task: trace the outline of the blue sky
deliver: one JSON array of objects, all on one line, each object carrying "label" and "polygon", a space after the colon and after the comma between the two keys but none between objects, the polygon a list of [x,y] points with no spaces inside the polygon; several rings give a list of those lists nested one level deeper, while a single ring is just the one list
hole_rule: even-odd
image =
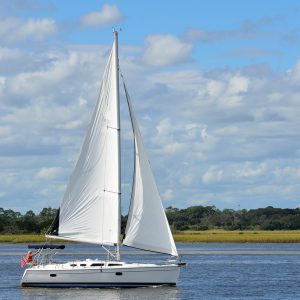
[{"label": "blue sky", "polygon": [[[300,141],[299,137],[300,119],[300,23],[299,19],[300,5],[298,1],[126,1],[63,1],[1,0],[0,8],[0,206],[24,212],[29,209],[37,211],[46,206],[58,207],[82,142],[89,117],[95,103],[100,79],[112,41],[112,28],[123,28],[119,38],[121,66],[133,101],[164,205],[182,208],[193,205],[214,205],[220,208],[255,208],[270,205],[278,207],[298,207],[300,203]],[[122,104],[123,126],[123,211],[126,212],[130,193],[131,157],[130,129],[126,107]]]}]

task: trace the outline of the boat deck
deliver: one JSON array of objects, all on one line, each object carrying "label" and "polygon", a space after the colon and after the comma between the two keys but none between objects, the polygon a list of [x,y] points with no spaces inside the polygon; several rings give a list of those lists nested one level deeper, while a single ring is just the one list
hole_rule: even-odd
[{"label": "boat deck", "polygon": [[167,266],[174,265],[174,263],[171,263],[163,265],[159,265],[148,263],[147,264],[143,263],[129,263],[117,261],[110,261],[86,259],[87,260],[78,260],[72,261],[65,263],[54,263],[54,262],[47,264],[41,264],[35,265],[30,268],[33,270],[50,270],[83,269],[95,269],[99,268],[106,269],[115,269],[124,268],[128,269],[133,268],[157,268],[163,266]]}]

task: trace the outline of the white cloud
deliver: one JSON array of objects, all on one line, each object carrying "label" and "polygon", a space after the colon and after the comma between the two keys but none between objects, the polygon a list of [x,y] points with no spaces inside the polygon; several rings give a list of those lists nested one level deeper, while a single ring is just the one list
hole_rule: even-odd
[{"label": "white cloud", "polygon": [[209,184],[221,181],[223,177],[223,170],[218,169],[214,166],[212,166],[203,174],[202,178],[202,182],[205,184]]},{"label": "white cloud", "polygon": [[63,170],[61,167],[45,167],[41,169],[36,173],[36,178],[39,179],[44,179],[48,180],[51,179],[55,179],[62,174]]},{"label": "white cloud", "polygon": [[75,53],[71,53],[66,57],[63,56],[58,59],[53,61],[47,68],[42,70],[30,72],[23,72],[14,77],[11,81],[11,89],[15,94],[24,95],[36,96],[45,90],[51,87],[55,88],[61,83],[68,79],[68,77],[73,76],[75,72],[76,67],[78,67],[79,61],[78,55]]},{"label": "white cloud", "polygon": [[257,166],[258,167],[250,166],[252,165],[248,163],[242,168],[237,170],[237,174],[238,176],[247,177],[255,177],[259,176],[263,174],[267,171],[267,168],[266,163],[262,163]]},{"label": "white cloud", "polygon": [[237,94],[242,92],[246,92],[248,89],[249,84],[249,80],[246,77],[242,76],[234,76],[229,79],[228,89],[228,93],[231,94]]},{"label": "white cloud", "polygon": [[271,24],[281,22],[283,19],[283,17],[264,17],[255,21],[246,21],[242,23],[239,27],[231,29],[226,29],[222,31],[208,31],[204,29],[200,28],[188,28],[184,35],[184,38],[189,41],[198,41],[204,43],[210,43],[221,42],[222,40],[243,39],[252,39],[260,37],[267,37],[271,35],[271,33],[265,31],[264,29]]},{"label": "white cloud", "polygon": [[240,128],[234,125],[230,125],[228,126],[222,127],[215,129],[213,133],[218,135],[225,136],[232,135],[230,136],[235,136],[240,133]]},{"label": "white cloud", "polygon": [[25,20],[16,18],[9,17],[11,18],[4,18],[0,20],[0,37],[3,43],[10,43],[21,42],[27,40],[39,41],[53,35],[57,32],[57,27],[55,21],[52,19],[47,18],[41,19],[29,19]]},{"label": "white cloud", "polygon": [[17,59],[23,56],[23,54],[20,50],[11,48],[4,47],[0,47],[0,61],[12,60]]},{"label": "white cloud", "polygon": [[173,155],[181,153],[185,151],[187,147],[188,146],[184,143],[182,143],[175,141],[173,142],[167,143],[163,145],[161,150],[160,153],[162,155]]},{"label": "white cloud", "polygon": [[7,193],[5,192],[0,192],[0,198],[1,198],[7,195]]},{"label": "white cloud", "polygon": [[94,12],[92,12],[81,17],[81,24],[85,26],[94,27],[100,27],[104,26],[108,24],[116,23],[122,21],[123,17],[121,13],[116,5],[113,5],[105,4],[100,11]]},{"label": "white cloud", "polygon": [[190,186],[192,184],[193,180],[193,175],[191,174],[181,174],[181,178],[180,176],[179,181],[182,185],[186,186]]},{"label": "white cloud", "polygon": [[5,77],[1,77],[0,75],[0,97],[1,95],[2,94],[5,87],[6,79]]},{"label": "white cloud", "polygon": [[83,124],[82,120],[73,120],[75,121],[70,121],[66,123],[62,124],[60,124],[56,125],[56,128],[61,129],[71,130],[74,129],[81,128]]},{"label": "white cloud", "polygon": [[190,54],[192,50],[192,45],[188,43],[182,41],[175,36],[169,35],[153,35],[147,37],[146,41],[146,45],[143,56],[143,61],[147,64],[153,66],[161,66],[174,65],[179,64],[185,62],[189,59]]},{"label": "white cloud", "polygon": [[[38,195],[40,195],[49,198],[57,197],[57,194],[63,195],[64,190],[65,192],[66,186],[65,184],[60,184],[54,183],[56,184],[49,184],[47,181],[47,186],[44,188],[38,191]],[[50,178],[47,179],[50,180]],[[60,196],[59,198],[61,198]]]},{"label": "white cloud", "polygon": [[4,145],[14,140],[14,135],[12,127],[13,126],[3,125],[0,124],[0,141],[1,139],[0,145]]},{"label": "white cloud", "polygon": [[299,85],[300,81],[300,61],[298,61],[295,65],[289,73],[288,71],[288,76],[290,81],[295,84],[298,85]]},{"label": "white cloud", "polygon": [[31,11],[36,13],[42,11],[46,10],[47,12],[51,12],[55,11],[56,8],[54,4],[50,2],[50,3],[44,2],[46,1],[26,0],[1,0],[2,9],[5,8],[11,11],[16,12],[22,12],[27,11],[25,12]]},{"label": "white cloud", "polygon": [[157,131],[159,136],[168,136],[172,131],[172,126],[169,119],[164,119],[159,122],[159,123],[156,127]]},{"label": "white cloud", "polygon": [[207,88],[208,94],[212,97],[217,97],[221,95],[224,92],[225,88],[225,83],[220,81],[212,80],[207,83]]},{"label": "white cloud", "polygon": [[200,143],[197,143],[197,147],[201,152],[205,152],[207,153],[214,150],[215,147],[218,141],[217,137],[216,137],[207,131],[207,127],[204,127],[201,131],[201,139]]},{"label": "white cloud", "polygon": [[185,125],[186,137],[189,139],[194,140],[202,134],[202,130],[201,129],[203,126],[199,124],[194,123],[190,123]]},{"label": "white cloud", "polygon": [[[249,79],[244,76],[236,75],[232,75],[234,76],[228,76],[227,81],[227,88],[223,93],[218,95],[219,99],[219,103],[221,107],[226,107],[231,108],[238,107],[243,104],[242,103],[243,98],[242,95],[243,94],[247,92],[249,85]],[[221,87],[219,87],[220,93],[221,91]]]},{"label": "white cloud", "polygon": [[163,199],[168,200],[169,200],[173,199],[174,195],[174,193],[172,189],[169,189],[165,190],[165,191],[162,196]]},{"label": "white cloud", "polygon": [[12,185],[16,183],[17,175],[17,174],[13,172],[9,172],[10,171],[6,172],[1,172],[0,174],[0,178],[1,184],[5,186]]},{"label": "white cloud", "polygon": [[281,180],[296,180],[296,181],[300,179],[300,167],[289,166],[287,167],[281,167],[283,168],[277,167],[274,171],[275,176],[279,178]]}]

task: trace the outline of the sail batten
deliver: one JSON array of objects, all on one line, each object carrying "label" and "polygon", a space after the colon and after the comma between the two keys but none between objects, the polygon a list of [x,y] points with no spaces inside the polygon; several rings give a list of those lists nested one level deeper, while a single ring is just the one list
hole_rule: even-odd
[{"label": "sail batten", "polygon": [[125,238],[123,242],[124,245],[145,250],[178,256],[177,250],[173,238],[156,184],[154,177],[142,139],[141,135],[125,83],[123,82],[132,124],[134,139],[134,173],[133,186],[127,224],[125,232]]}]

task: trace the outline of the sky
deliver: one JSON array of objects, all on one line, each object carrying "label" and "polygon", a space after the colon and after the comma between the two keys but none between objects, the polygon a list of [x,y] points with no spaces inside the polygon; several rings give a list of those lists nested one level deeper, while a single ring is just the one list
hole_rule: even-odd
[{"label": "sky", "polygon": [[[44,207],[59,207],[65,188],[79,153],[90,116],[97,99],[101,77],[113,40],[112,29],[119,30],[119,47],[120,67],[125,78],[164,205],[184,208],[195,205],[214,205],[218,208],[247,209],[270,206],[295,208],[300,206],[300,34],[300,2],[295,0],[261,1],[212,0],[160,1],[118,1],[0,0],[0,206],[23,212],[30,210],[38,212]],[[132,174],[132,137],[125,102],[121,103],[122,128],[122,211],[126,214],[130,197]]]}]

